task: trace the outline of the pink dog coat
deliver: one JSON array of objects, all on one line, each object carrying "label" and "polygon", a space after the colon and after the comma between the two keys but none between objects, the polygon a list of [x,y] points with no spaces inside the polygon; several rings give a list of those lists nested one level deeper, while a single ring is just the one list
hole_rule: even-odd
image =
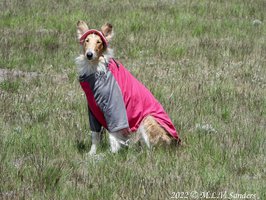
[{"label": "pink dog coat", "polygon": [[99,132],[102,126],[111,132],[115,132],[124,128],[128,128],[133,132],[137,130],[142,120],[149,115],[153,116],[160,125],[173,137],[179,141],[179,137],[173,124],[161,105],[146,87],[135,78],[121,63],[117,63],[114,59],[111,59],[108,64],[107,72],[97,72],[88,76],[85,75],[80,78],[80,84],[86,94],[89,110],[90,126],[92,130]]}]

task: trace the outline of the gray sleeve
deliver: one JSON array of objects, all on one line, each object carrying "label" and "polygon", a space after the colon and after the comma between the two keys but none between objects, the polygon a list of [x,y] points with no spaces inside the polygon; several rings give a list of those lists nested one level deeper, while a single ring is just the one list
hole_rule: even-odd
[{"label": "gray sleeve", "polygon": [[100,132],[102,128],[101,124],[100,124],[93,114],[89,108],[88,107],[89,121],[91,131],[98,132]]},{"label": "gray sleeve", "polygon": [[103,113],[107,124],[108,131],[113,132],[129,127],[128,121],[127,114],[123,98],[122,93],[119,86],[117,82],[111,73],[110,72],[106,74],[105,78],[102,78],[98,83],[98,88],[96,92],[94,93],[96,101]]},{"label": "gray sleeve", "polygon": [[110,132],[114,132],[129,127],[127,115],[126,110],[121,92],[119,87],[118,86],[114,88],[113,89],[113,93],[112,91],[111,97],[104,108],[103,109],[104,116],[108,127],[108,129]]}]

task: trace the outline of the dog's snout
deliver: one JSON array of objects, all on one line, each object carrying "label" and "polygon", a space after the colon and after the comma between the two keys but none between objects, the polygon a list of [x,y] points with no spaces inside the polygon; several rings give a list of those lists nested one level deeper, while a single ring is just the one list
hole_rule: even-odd
[{"label": "dog's snout", "polygon": [[86,55],[89,60],[91,60],[93,58],[93,54],[90,50],[89,53],[88,51]]}]

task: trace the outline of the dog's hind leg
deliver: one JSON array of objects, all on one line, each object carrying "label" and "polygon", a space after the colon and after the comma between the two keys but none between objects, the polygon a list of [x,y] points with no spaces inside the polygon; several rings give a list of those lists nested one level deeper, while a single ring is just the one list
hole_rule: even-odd
[{"label": "dog's hind leg", "polygon": [[92,143],[91,148],[89,152],[89,155],[95,155],[97,151],[97,145],[101,142],[101,138],[102,130],[99,132],[97,132],[91,131],[91,139]]},{"label": "dog's hind leg", "polygon": [[142,123],[138,129],[137,134],[138,134],[140,135],[141,143],[145,143],[149,149],[151,145],[150,144],[149,138],[146,132],[145,128],[143,124]]},{"label": "dog's hind leg", "polygon": [[147,116],[141,123],[140,128],[139,126],[138,132],[140,132],[141,136],[141,138],[149,148],[152,146],[164,144],[171,144],[172,140],[170,136],[163,127],[161,127],[157,121],[151,116]]}]

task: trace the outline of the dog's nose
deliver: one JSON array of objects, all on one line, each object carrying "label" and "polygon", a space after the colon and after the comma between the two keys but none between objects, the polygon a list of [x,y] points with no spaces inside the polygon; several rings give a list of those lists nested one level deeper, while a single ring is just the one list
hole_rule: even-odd
[{"label": "dog's nose", "polygon": [[87,55],[86,55],[89,60],[91,60],[93,57],[93,53],[89,51],[88,53],[87,51]]}]

